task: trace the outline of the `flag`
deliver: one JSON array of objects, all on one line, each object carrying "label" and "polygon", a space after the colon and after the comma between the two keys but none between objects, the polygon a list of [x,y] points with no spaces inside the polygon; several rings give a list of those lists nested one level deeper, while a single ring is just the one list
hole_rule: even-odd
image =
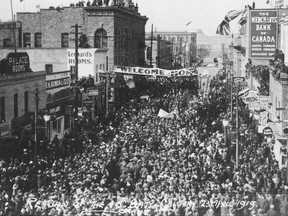
[{"label": "flag", "polygon": [[126,83],[126,84],[130,89],[135,88],[135,83],[133,79],[133,75],[125,75],[123,76]]},{"label": "flag", "polygon": [[233,10],[228,12],[227,15],[225,15],[224,19],[217,28],[216,33],[216,34],[225,35],[229,35],[230,33],[230,29],[229,22],[233,20],[239,16],[240,15],[244,13],[247,9],[246,8],[242,10]]},{"label": "flag", "polygon": [[190,23],[191,25],[191,21],[187,23],[186,25],[187,27]]},{"label": "flag", "polygon": [[165,111],[162,109],[160,109],[158,113],[158,117],[165,118],[174,118],[174,112],[169,113]]},{"label": "flag", "polygon": [[21,3],[23,0],[20,0]]}]

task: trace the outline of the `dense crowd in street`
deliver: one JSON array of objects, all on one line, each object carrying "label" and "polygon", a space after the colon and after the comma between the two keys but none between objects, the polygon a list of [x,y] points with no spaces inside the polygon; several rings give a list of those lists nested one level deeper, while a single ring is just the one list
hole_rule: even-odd
[{"label": "dense crowd in street", "polygon": [[[240,123],[248,126],[242,131],[245,135],[240,144],[239,168],[235,170],[235,144],[232,139],[225,139],[223,131],[222,120],[232,113],[227,112],[228,106],[227,86],[219,76],[210,80],[210,91],[203,95],[198,92],[198,82],[192,79],[180,80],[161,79],[151,80],[133,90],[134,98],[121,106],[104,121],[97,119],[84,129],[66,135],[61,142],[56,138],[49,142],[45,140],[40,141],[37,165],[30,157],[32,149],[27,148],[23,149],[23,156],[1,164],[0,173],[0,215],[49,215],[53,216],[96,215],[141,215],[240,216],[269,216],[288,215],[288,186],[285,174],[279,167],[273,155],[271,140],[257,134],[257,125],[247,112],[245,104],[240,102]],[[161,118],[157,115],[160,109],[174,113],[174,118]],[[139,100],[141,95],[149,95],[148,99]]]}]

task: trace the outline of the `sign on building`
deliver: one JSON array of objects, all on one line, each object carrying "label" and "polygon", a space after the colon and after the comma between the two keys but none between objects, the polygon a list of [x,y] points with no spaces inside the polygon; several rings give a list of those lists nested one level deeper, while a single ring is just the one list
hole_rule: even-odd
[{"label": "sign on building", "polygon": [[[95,69],[94,68],[94,63],[95,53],[96,49],[79,49],[78,52],[78,76],[79,78],[83,77],[87,77],[90,75],[94,76]],[[68,49],[67,52],[67,68],[69,71],[71,66],[75,66],[75,60],[76,62],[75,55],[75,49]]]},{"label": "sign on building", "polygon": [[61,72],[49,74],[46,75],[46,88],[47,98],[46,102],[47,104],[50,103],[64,99],[68,98],[70,94],[70,71],[64,71],[62,72]]},{"label": "sign on building", "polygon": [[16,53],[10,53],[7,55],[6,62],[6,73],[9,74],[25,72],[29,72],[31,71],[30,67],[30,63],[28,54],[25,52],[18,52]]},{"label": "sign on building", "polygon": [[277,32],[278,28],[277,21],[278,21],[277,10],[251,10],[250,13],[250,32],[251,52],[251,57],[254,58],[270,59],[273,57],[275,50],[277,46]]}]

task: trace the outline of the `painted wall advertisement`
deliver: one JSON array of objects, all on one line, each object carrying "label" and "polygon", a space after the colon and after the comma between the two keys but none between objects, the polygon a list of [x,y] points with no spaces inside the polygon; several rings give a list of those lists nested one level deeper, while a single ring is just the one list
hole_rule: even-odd
[{"label": "painted wall advertisement", "polygon": [[[87,77],[90,75],[94,76],[94,57],[96,49],[79,49],[78,52],[78,76],[79,78],[83,77]],[[71,66],[75,66],[75,49],[68,49],[67,52],[67,70],[71,70],[70,69]]]},{"label": "painted wall advertisement", "polygon": [[64,99],[68,97],[69,97],[70,91],[70,71],[65,71],[67,72],[61,72],[53,74],[50,74],[46,76],[46,86],[47,98],[46,102],[47,104]]},{"label": "painted wall advertisement", "polygon": [[277,14],[277,10],[251,10],[250,13],[250,25],[251,29],[250,30],[251,36],[250,41],[251,39],[251,57],[254,58],[260,58],[269,59],[273,58],[274,53],[276,48],[277,48],[277,29],[278,27],[277,22],[278,18]]}]

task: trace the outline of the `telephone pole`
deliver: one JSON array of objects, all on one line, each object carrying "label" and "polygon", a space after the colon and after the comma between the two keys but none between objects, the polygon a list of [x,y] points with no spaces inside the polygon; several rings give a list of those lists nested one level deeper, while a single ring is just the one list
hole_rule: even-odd
[{"label": "telephone pole", "polygon": [[34,146],[34,154],[35,166],[37,163],[37,141],[38,143],[37,134],[37,129],[38,125],[37,122],[38,118],[38,114],[39,100],[40,100],[39,97],[39,92],[40,94],[38,87],[36,87],[34,94],[35,107],[34,118],[34,143],[35,141]]},{"label": "telephone pole", "polygon": [[161,38],[159,34],[157,36],[157,67],[160,67],[160,60],[161,54],[160,50],[161,48],[160,44]]},{"label": "telephone pole", "polygon": [[153,49],[152,51],[153,45],[153,25],[152,23],[151,32],[151,46],[150,44],[151,48],[151,52],[150,65],[152,68],[152,63]]},{"label": "telephone pole", "polygon": [[75,87],[74,85],[75,91],[75,118],[78,118],[78,54],[78,49],[79,43],[78,45],[79,40],[78,35],[79,37],[79,28],[83,27],[81,25],[80,27],[77,23],[76,25],[72,26],[72,28],[75,28],[75,32],[71,32],[71,34],[75,34]]}]

